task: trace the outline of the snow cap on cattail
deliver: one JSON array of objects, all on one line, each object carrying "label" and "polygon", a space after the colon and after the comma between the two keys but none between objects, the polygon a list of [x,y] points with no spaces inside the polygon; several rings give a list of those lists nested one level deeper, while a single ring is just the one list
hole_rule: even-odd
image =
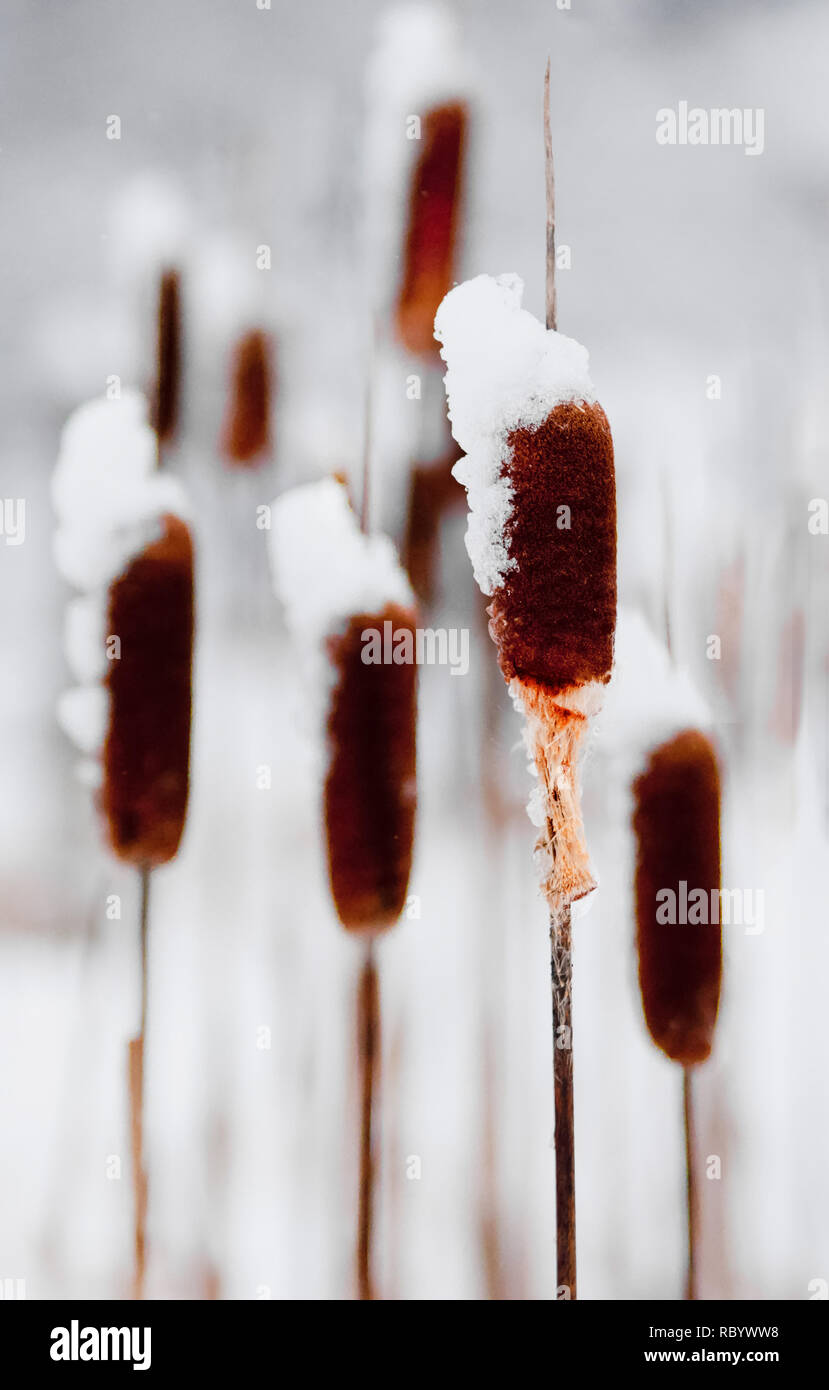
[{"label": "snow cap on cattail", "polygon": [[366,661],[365,633],[414,636],[416,621],[413,596],[390,539],[361,533],[342,483],[329,479],[288,492],[274,502],[269,540],[275,588],[284,605],[289,630],[305,659],[306,683],[317,706],[327,742],[324,806],[329,873],[333,898],[341,922],[349,929],[375,931],[396,921],[405,903],[412,856],[415,804],[416,667],[412,661]]},{"label": "snow cap on cattail", "polygon": [[68,604],[65,632],[66,659],[79,684],[63,694],[57,712],[62,726],[85,755],[80,774],[96,786],[112,849],[122,858],[146,866],[164,863],[176,853],[183,829],[188,795],[193,617],[193,557],[184,492],[175,480],[157,472],[157,443],[143,395],[128,390],[117,399],[96,400],[76,410],[64,428],[51,492],[58,521],[54,550],[59,571],[81,594]]}]

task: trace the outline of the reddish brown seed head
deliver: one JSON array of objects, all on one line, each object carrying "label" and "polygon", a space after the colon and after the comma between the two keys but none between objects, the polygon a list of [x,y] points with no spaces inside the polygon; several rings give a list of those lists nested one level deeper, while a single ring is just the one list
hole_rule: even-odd
[{"label": "reddish brown seed head", "polygon": [[507,439],[511,454],[503,469],[513,488],[512,512],[504,530],[509,556],[515,562],[494,594],[490,609],[490,632],[498,647],[500,666],[507,681],[515,676],[534,679],[554,691],[594,681],[607,682],[611,673],[616,612],[616,515],[613,443],[607,418],[599,404],[558,404],[540,428],[514,430]]},{"label": "reddish brown seed head", "polygon": [[464,158],[468,113],[465,103],[451,102],[431,110],[422,122],[420,154],[412,178],[401,284],[396,313],[399,338],[409,351],[420,354],[435,354],[439,351],[434,338],[434,320],[439,304],[453,284],[458,234]]},{"label": "reddish brown seed head", "polygon": [[162,518],[163,534],[137,555],[110,588],[106,635],[120,640],[120,658],[110,661],[106,683],[110,698],[109,726],[103,752],[104,775],[100,800],[113,850],[122,859],[144,866],[162,865],[176,854],[183,831],[188,797],[194,607],[193,598],[193,550],[189,528],[178,518],[169,514]]},{"label": "reddish brown seed head", "polygon": [[181,362],[181,319],[179,274],[173,270],[166,270],[162,275],[159,289],[157,341],[157,370],[153,408],[153,424],[160,442],[169,442],[175,435],[178,422]]},{"label": "reddish brown seed head", "polygon": [[244,335],[235,346],[232,365],[229,408],[223,432],[223,452],[232,463],[245,466],[268,452],[270,444],[271,378],[271,348],[267,335],[258,329]]},{"label": "reddish brown seed head", "polygon": [[[720,890],[720,784],[716,756],[710,740],[698,730],[686,730],[657,748],[633,788],[635,803],[633,822],[637,843],[635,886],[640,987],[646,1021],[653,1040],[672,1059],[685,1065],[703,1062],[710,1053],[720,997],[721,967],[721,934],[718,897],[712,912],[711,890]],[[705,893],[705,908],[691,896],[697,889]],[[658,920],[672,915],[677,921]]]},{"label": "reddish brown seed head", "polygon": [[348,929],[373,931],[392,925],[399,917],[405,904],[412,857],[416,795],[416,667],[415,662],[367,664],[361,660],[365,647],[362,635],[367,629],[383,634],[385,622],[391,622],[393,634],[415,631],[416,615],[409,609],[390,603],[378,614],[354,615],[342,635],[329,639],[329,652],[337,676],[327,726],[331,759],[323,796],[331,889],[339,919]]}]

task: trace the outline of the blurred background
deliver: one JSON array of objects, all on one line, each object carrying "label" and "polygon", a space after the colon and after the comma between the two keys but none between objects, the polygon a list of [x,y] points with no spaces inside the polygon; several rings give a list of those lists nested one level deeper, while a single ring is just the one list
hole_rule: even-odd
[{"label": "blurred background", "polygon": [[[829,536],[809,528],[811,500],[829,497],[826,55],[829,11],[815,0],[686,5],[677,0],[455,3],[438,49],[397,42],[383,2],[217,0],[38,6],[7,0],[2,14],[0,137],[2,193],[0,443],[3,499],[25,499],[25,543],[0,539],[1,704],[0,823],[0,1279],[24,1280],[27,1297],[129,1297],[132,1211],[125,1053],[138,1011],[136,876],[109,855],[54,707],[69,680],[61,639],[68,592],[53,566],[50,478],[66,414],[114,378],[152,388],[159,272],[172,264],[180,275],[183,332],[181,417],[164,459],[191,495],[199,571],[191,807],[182,851],[154,883],[148,1047],[149,1297],[336,1299],[351,1296],[356,1166],[354,987],[361,957],[331,909],[319,829],[318,766],[300,673],[272,590],[257,509],[287,487],[338,469],[359,480],[369,413],[375,516],[407,553],[431,625],[470,629],[470,672],[421,671],[418,834],[409,910],[379,946],[383,1017],[382,1143],[377,1244],[380,1295],[400,1299],[545,1299],[555,1294],[548,922],[533,867],[525,758],[463,544],[464,493],[450,478],[439,360],[402,342],[394,320],[413,156],[404,121],[454,92],[468,115],[454,278],[515,271],[526,280],[525,306],[544,316],[543,71],[550,54],[560,247],[559,327],[589,347],[592,375],[614,431],[618,471],[621,602],[644,613],[710,703],[723,769],[724,883],[764,893],[764,931],[726,927],[723,999],[715,1052],[698,1077],[700,1153],[721,1157],[721,1178],[703,1183],[702,1296],[807,1299],[829,1278],[826,980],[829,976]],[[585,821],[601,886],[575,928],[575,1037],[580,1297],[681,1298],[685,1255],[681,1074],[651,1043],[641,1017],[634,960],[628,786],[613,729],[604,723],[585,760]],[[234,351],[252,329],[267,334],[272,372],[269,440],[254,459],[226,456]],[[764,112],[764,148],[657,144],[657,112],[683,103]]]}]

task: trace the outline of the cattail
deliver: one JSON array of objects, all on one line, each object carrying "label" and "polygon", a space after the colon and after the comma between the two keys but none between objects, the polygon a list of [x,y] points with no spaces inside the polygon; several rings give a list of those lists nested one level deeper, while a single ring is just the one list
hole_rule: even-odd
[{"label": "cattail", "polygon": [[147,422],[147,404],[137,392],[125,392],[119,399],[94,401],[75,412],[65,427],[53,482],[53,496],[59,524],[54,547],[59,570],[83,594],[72,601],[67,612],[66,651],[70,668],[81,684],[63,695],[58,718],[85,755],[80,771],[94,785],[112,851],[140,870],[141,1019],[139,1035],[128,1044],[129,1086],[135,1190],[135,1294],[143,1296],[147,1191],[143,1136],[143,1114],[150,870],[175,856],[183,832],[188,798],[193,630],[193,551],[183,494],[177,482],[157,472],[158,438]]},{"label": "cattail", "polygon": [[416,674],[414,637],[417,619],[412,592],[389,539],[361,532],[342,481],[330,479],[288,492],[274,504],[270,540],[275,587],[284,604],[289,628],[305,657],[307,681],[327,747],[323,795],[323,813],[330,886],[337,915],[345,928],[364,937],[366,948],[358,995],[358,1053],[363,1086],[357,1252],[357,1285],[360,1298],[375,1297],[371,1263],[374,1164],[372,1114],[379,1054],[379,992],[371,942],[398,919],[405,904],[411,866],[416,802]]},{"label": "cattail", "polygon": [[448,365],[446,383],[453,433],[467,453],[454,470],[468,492],[471,515],[466,540],[478,584],[490,598],[490,631],[513,699],[526,716],[529,746],[542,784],[531,808],[544,828],[539,847],[547,855],[546,891],[551,900],[571,902],[594,887],[582,834],[575,777],[576,762],[590,716],[597,711],[612,668],[616,599],[616,525],[613,450],[609,426],[589,380],[586,351],[572,340],[545,328],[519,305],[523,286],[516,276],[480,277],[453,290],[440,307],[435,330]]},{"label": "cattail", "polygon": [[331,759],[325,785],[325,816],[331,890],[340,920],[348,929],[373,931],[397,922],[405,904],[411,862],[414,824],[416,668],[412,665],[383,664],[366,667],[364,632],[373,628],[380,634],[392,630],[396,641],[404,633],[415,634],[413,609],[390,603],[377,613],[352,616],[344,632],[329,638],[329,652],[336,679],[327,725]]},{"label": "cattail", "polygon": [[429,111],[423,119],[421,135],[422,147],[412,176],[401,282],[396,307],[397,330],[402,343],[410,352],[424,355],[436,352],[433,327],[436,310],[453,283],[456,259],[468,110],[463,102],[449,102]]},{"label": "cattail", "polygon": [[388,310],[399,341],[407,351],[432,359],[437,355],[433,334],[434,313],[454,281],[461,245],[462,213],[472,85],[458,26],[450,8],[438,2],[395,5],[383,13],[377,45],[370,60],[368,75],[369,128],[367,134],[367,244],[373,279],[384,312]]},{"label": "cattail", "polygon": [[[646,1023],[655,1043],[673,1060],[687,1066],[704,1061],[710,1053],[719,1002],[721,970],[721,934],[719,922],[709,923],[711,896],[720,890],[720,789],[717,759],[710,739],[698,729],[685,729],[653,750],[634,785],[635,806],[633,824],[637,845],[636,886],[637,942],[640,986]],[[690,895],[703,894],[705,911],[699,922],[667,923],[660,909],[660,894],[672,893],[674,902],[687,903]]]},{"label": "cattail", "polygon": [[158,519],[163,533],[142,550],[110,587],[106,630],[120,637],[121,656],[112,662],[105,682],[110,698],[110,716],[103,756],[104,775],[101,797],[112,847],[119,857],[140,866],[155,866],[166,863],[176,855],[183,831],[188,800],[193,626],[193,549],[189,527],[178,517],[167,512]]},{"label": "cattail", "polygon": [[234,348],[231,369],[230,396],[222,443],[223,452],[231,463],[242,466],[251,465],[268,453],[271,441],[271,345],[268,337],[263,331],[256,329],[243,334]]},{"label": "cattail", "polygon": [[695,1298],[698,1210],[691,1074],[711,1053],[720,998],[722,959],[720,912],[720,779],[716,753],[707,729],[711,717],[703,700],[640,615],[620,612],[617,646],[617,673],[604,717],[603,738],[618,745],[613,755],[623,784],[630,788],[636,855],[634,891],[639,982],[645,1022],[655,1044],[683,1069],[688,1231],[688,1294]]},{"label": "cattail", "polygon": [[174,269],[166,268],[161,275],[158,296],[157,343],[157,361],[154,394],[153,422],[160,444],[172,442],[178,426],[181,368],[181,310],[179,273]]},{"label": "cattail", "polygon": [[422,603],[430,603],[434,596],[439,530],[443,516],[463,501],[463,492],[453,476],[453,469],[459,458],[457,447],[451,447],[444,456],[432,463],[417,463],[412,467],[406,516],[406,529],[403,550],[404,564],[415,594]]},{"label": "cattail", "polygon": [[539,782],[529,812],[541,829],[537,847],[551,918],[555,1082],[558,1285],[563,1297],[576,1297],[570,905],[595,887],[582,830],[577,765],[589,718],[597,712],[612,669],[616,602],[616,521],[613,449],[609,426],[591,385],[585,348],[540,323],[520,307],[523,285],[516,276],[479,277],[451,291],[439,308],[434,327],[448,368],[446,382],[453,433],[468,455],[456,466],[455,475],[467,487],[470,509],[467,546],[479,586],[490,597],[490,630],[513,700],[525,717],[525,738]]},{"label": "cattail", "polygon": [[54,482],[54,500],[59,522],[55,556],[64,578],[85,592],[69,606],[66,633],[67,660],[82,684],[66,693],[58,707],[61,721],[86,755],[95,759],[98,767],[84,765],[85,774],[99,786],[98,803],[105,819],[109,843],[118,857],[146,868],[167,862],[176,853],[184,825],[188,791],[193,620],[193,554],[184,496],[176,481],[156,471],[156,439],[146,420],[146,403],[137,392],[125,392],[119,400],[95,401],[77,410],[65,427]]}]

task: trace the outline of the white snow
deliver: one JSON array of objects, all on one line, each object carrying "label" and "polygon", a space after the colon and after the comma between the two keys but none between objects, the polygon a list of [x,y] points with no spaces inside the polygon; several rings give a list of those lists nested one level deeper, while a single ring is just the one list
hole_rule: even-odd
[{"label": "white snow", "polygon": [[163,173],[149,169],[132,177],[120,186],[108,210],[107,245],[116,279],[122,282],[147,278],[153,285],[161,269],[178,265],[185,257],[191,237],[191,218],[187,203],[177,182]]},{"label": "white snow", "polygon": [[138,391],[124,390],[118,399],[98,398],[78,408],[65,424],[52,483],[52,499],[59,524],[53,541],[57,569],[68,582],[83,592],[68,603],[64,632],[64,650],[71,672],[82,685],[63,694],[58,707],[59,722],[82,752],[92,754],[102,746],[107,724],[107,692],[99,683],[106,669],[105,624],[108,588],[138,554],[161,534],[160,518],[168,512],[186,518],[188,511],[184,492],[176,480],[157,471],[157,439],[147,419],[147,401]]},{"label": "white snow", "polygon": [[441,354],[447,364],[445,382],[453,435],[467,455],[456,464],[454,474],[467,490],[470,509],[466,542],[476,579],[484,594],[492,594],[512,566],[503,533],[512,508],[511,486],[500,474],[508,453],[507,436],[515,428],[538,428],[557,405],[566,402],[592,402],[596,399],[588,368],[588,351],[574,340],[549,329],[521,306],[523,283],[517,275],[507,274],[494,278],[484,274],[455,287],[444,299],[435,318],[435,336],[442,343]]},{"label": "white snow", "polygon": [[272,504],[269,538],[270,557],[276,592],[284,605],[288,626],[297,644],[307,649],[320,647],[355,614],[379,612],[388,603],[413,606],[414,596],[392,541],[382,534],[363,535],[343,484],[332,478],[289,490]]},{"label": "white snow", "polygon": [[84,753],[93,755],[101,748],[105,737],[108,719],[108,693],[101,684],[70,687],[58,697],[57,712],[58,723],[76,746]]},{"label": "white snow", "polygon": [[620,608],[617,617],[614,671],[596,727],[595,742],[598,751],[604,751],[617,763],[625,765],[624,779],[627,783],[642,770],[650,752],[683,730],[691,728],[708,729],[712,721],[711,711],[686,671],[674,665],[668,650],[639,611]]}]

